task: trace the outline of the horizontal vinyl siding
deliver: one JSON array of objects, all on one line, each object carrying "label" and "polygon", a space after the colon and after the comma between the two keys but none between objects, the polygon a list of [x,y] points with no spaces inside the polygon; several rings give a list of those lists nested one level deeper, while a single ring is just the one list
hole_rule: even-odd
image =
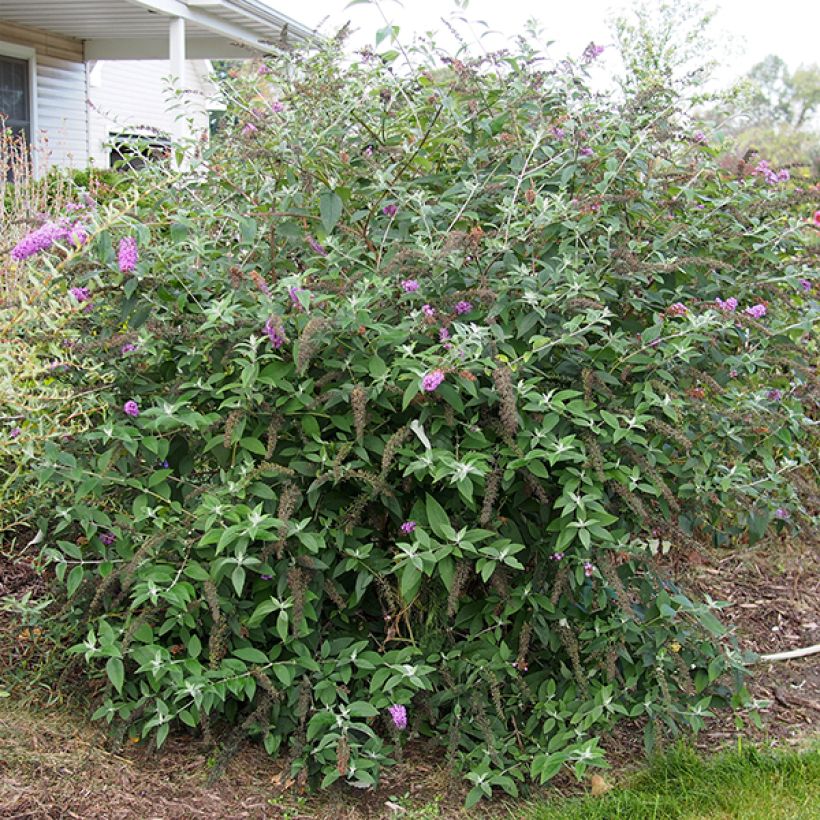
[{"label": "horizontal vinyl siding", "polygon": [[66,167],[83,168],[88,162],[88,119],[85,65],[81,62],[72,62],[37,54],[38,130],[45,142],[48,164]]},{"label": "horizontal vinyl siding", "polygon": [[[101,86],[88,88],[90,100],[91,158],[95,165],[109,167],[109,149],[106,145],[114,133],[173,133],[175,118],[181,111],[178,98],[169,97],[167,78],[170,72],[168,61],[139,60],[135,61],[102,61],[101,66]],[[185,96],[187,116],[192,118],[193,136],[207,130],[209,119],[206,107],[205,95],[211,91],[209,85],[200,79],[201,67],[189,60],[186,69],[186,89],[190,90]],[[177,107],[170,109],[168,102]]]}]

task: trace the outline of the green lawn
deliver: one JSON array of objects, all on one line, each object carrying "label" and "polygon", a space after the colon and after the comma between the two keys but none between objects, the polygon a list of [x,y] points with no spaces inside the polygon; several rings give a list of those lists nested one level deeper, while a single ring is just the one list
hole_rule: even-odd
[{"label": "green lawn", "polygon": [[762,752],[754,749],[728,752],[705,758],[690,749],[680,748],[654,761],[648,767],[602,797],[588,797],[550,801],[537,804],[524,814],[512,813],[523,820],[639,820],[690,820],[694,818],[736,818],[744,820],[790,820],[820,818],[820,747],[815,744],[807,751]]}]

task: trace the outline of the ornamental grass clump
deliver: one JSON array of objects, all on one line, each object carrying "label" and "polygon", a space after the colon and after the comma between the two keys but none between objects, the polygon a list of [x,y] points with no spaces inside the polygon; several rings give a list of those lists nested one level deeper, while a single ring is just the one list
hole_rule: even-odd
[{"label": "ornamental grass clump", "polygon": [[[350,63],[335,42],[309,54],[280,55],[273,74],[253,71],[232,80],[228,124],[202,167],[167,181],[112,223],[109,211],[64,275],[65,285],[94,293],[93,311],[73,310],[69,328],[90,365],[52,374],[54,380],[98,389],[95,423],[67,440],[50,441],[38,468],[45,553],[67,595],[59,613],[79,635],[72,650],[88,675],[105,680],[96,716],[162,744],[171,729],[228,737],[226,749],[247,735],[286,759],[297,784],[373,786],[410,737],[436,744],[470,783],[469,803],[500,790],[512,794],[569,766],[578,776],[604,761],[599,739],[624,717],[639,722],[649,747],[663,735],[700,728],[715,708],[746,703],[742,663],[711,603],[695,600],[667,577],[655,554],[739,543],[805,523],[817,395],[813,366],[817,276],[799,257],[813,203],[781,184],[721,169],[714,148],[690,140],[691,127],[677,111],[607,103],[584,89],[587,56],[547,71],[534,52],[420,61],[411,67],[395,52]],[[139,259],[122,265],[121,240],[138,236]],[[243,136],[243,116],[255,110],[253,140]],[[105,353],[128,339],[128,356]]]}]

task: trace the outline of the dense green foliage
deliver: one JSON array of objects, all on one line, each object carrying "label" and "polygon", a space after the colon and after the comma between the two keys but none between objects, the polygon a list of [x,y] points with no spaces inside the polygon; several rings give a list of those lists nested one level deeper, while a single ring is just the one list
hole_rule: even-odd
[{"label": "dense green foliage", "polygon": [[[347,65],[331,47],[231,81],[235,128],[216,143],[206,166],[176,176],[146,171],[146,192],[122,215],[113,203],[85,216],[91,240],[67,259],[58,246],[36,259],[59,267],[69,343],[53,376],[68,389],[95,391],[95,423],[66,440],[50,441],[35,468],[45,552],[68,593],[58,617],[81,632],[74,650],[107,685],[97,716],[162,743],[173,724],[209,732],[213,720],[236,725],[226,749],[248,734],[290,757],[296,779],[370,786],[412,733],[437,741],[472,784],[470,803],[499,788],[513,795],[528,777],[544,782],[566,764],[579,773],[602,762],[597,738],[623,716],[643,719],[649,746],[658,732],[700,727],[712,707],[743,700],[741,657],[724,642],[712,607],[691,600],[663,576],[653,556],[670,548],[753,537],[802,517],[798,474],[810,460],[812,284],[798,258],[806,228],[788,209],[808,197],[750,175],[726,174],[671,106],[609,105],[585,91],[583,62],[546,71],[532,53],[409,67],[397,52]],[[133,270],[118,270],[116,248],[127,235],[136,238],[141,258]],[[26,327],[26,341],[51,357],[55,338],[47,328]],[[25,423],[6,451],[29,436]]]}]

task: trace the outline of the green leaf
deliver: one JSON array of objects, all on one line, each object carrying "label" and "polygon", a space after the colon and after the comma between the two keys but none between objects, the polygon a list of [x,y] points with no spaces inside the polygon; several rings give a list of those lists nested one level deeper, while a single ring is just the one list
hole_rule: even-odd
[{"label": "green leaf", "polygon": [[200,639],[197,635],[193,635],[189,638],[187,646],[189,655],[193,658],[198,658],[201,652],[202,647]]},{"label": "green leaf", "polygon": [[260,650],[254,647],[241,647],[243,648],[234,649],[232,655],[250,663],[261,664],[265,664],[269,662],[269,658]]},{"label": "green leaf", "polygon": [[443,538],[447,538],[447,532],[444,528],[450,528],[450,522],[446,512],[440,504],[431,495],[427,494],[426,499],[426,511],[429,526],[436,535]]},{"label": "green leaf", "polygon": [[323,228],[327,234],[331,233],[341,217],[343,206],[342,199],[334,191],[326,190],[320,196],[320,213]]},{"label": "green leaf", "polygon": [[83,579],[84,573],[83,567],[79,565],[73,568],[69,574],[66,584],[67,588],[67,594],[69,598],[73,596]]},{"label": "green leaf", "polygon": [[106,673],[111,683],[119,694],[121,693],[124,682],[124,666],[123,662],[120,658],[110,657],[106,664]]}]

